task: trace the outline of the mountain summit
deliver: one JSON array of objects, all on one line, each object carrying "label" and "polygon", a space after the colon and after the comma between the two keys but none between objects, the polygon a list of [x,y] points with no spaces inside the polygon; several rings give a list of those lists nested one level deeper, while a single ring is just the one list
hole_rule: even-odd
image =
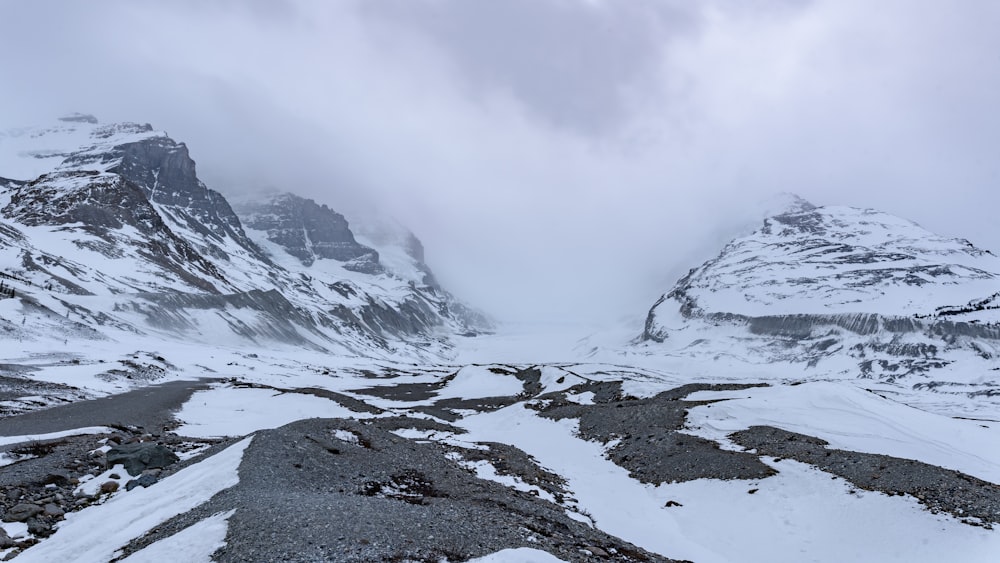
[{"label": "mountain summit", "polygon": [[800,206],[795,210],[768,217],[760,228],[725,245],[719,255],[692,270],[650,308],[642,339],[687,353],[734,354],[756,362],[789,361],[860,376],[893,379],[915,374],[931,375],[971,352],[986,360],[1000,353],[996,292],[1000,278],[1000,259],[966,240],[938,236],[907,220],[868,208]]},{"label": "mountain summit", "polygon": [[242,204],[240,217],[223,195],[207,187],[199,178],[186,146],[151,126],[132,123],[101,125],[92,116],[72,115],[49,127],[12,130],[0,135],[0,263],[0,267],[20,290],[15,292],[22,308],[1,321],[5,331],[25,339],[86,334],[90,338],[112,338],[120,330],[226,342],[257,342],[272,340],[353,354],[445,352],[451,336],[482,330],[489,322],[433,283],[417,283],[408,272],[398,273],[380,263],[378,251],[357,241],[344,217],[324,205],[290,194]]}]

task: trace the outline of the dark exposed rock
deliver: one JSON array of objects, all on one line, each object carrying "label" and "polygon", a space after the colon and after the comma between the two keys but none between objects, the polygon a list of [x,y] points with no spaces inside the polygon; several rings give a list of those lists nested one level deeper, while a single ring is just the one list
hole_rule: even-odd
[{"label": "dark exposed rock", "polygon": [[123,444],[111,448],[106,454],[108,467],[112,467],[118,464],[123,464],[127,472],[132,475],[140,475],[145,469],[154,468],[165,468],[179,460],[176,454],[160,444],[148,442],[137,442],[139,443]]},{"label": "dark exposed rock", "polygon": [[52,528],[50,524],[40,519],[30,518],[32,519],[27,520],[28,532],[37,536],[46,537],[52,533]]},{"label": "dark exposed rock", "polygon": [[258,260],[269,263],[268,259],[246,235],[238,218],[225,198],[217,192],[206,187],[197,177],[195,163],[190,157],[186,145],[164,136],[158,136],[118,146],[103,158],[110,159],[120,159],[120,163],[110,170],[121,175],[141,188],[150,201],[169,207],[174,219],[202,236],[212,252],[219,256],[226,256],[225,252],[211,242],[221,242],[228,238],[245,249]]},{"label": "dark exposed rock", "polygon": [[[48,174],[11,191],[10,203],[1,210],[3,217],[28,225],[63,225],[81,223],[84,229],[104,239],[111,254],[121,251],[114,246],[123,242],[136,245],[139,254],[197,289],[210,292],[218,292],[216,285],[226,284],[222,274],[189,243],[172,232],[136,185],[119,175],[89,171],[68,171]],[[126,225],[135,228],[142,236],[123,239],[115,236],[115,232]]]},{"label": "dark exposed rock", "polygon": [[15,542],[11,539],[7,532],[2,528],[0,528],[0,549],[5,549],[13,546]]},{"label": "dark exposed rock", "polygon": [[130,491],[136,487],[149,487],[157,482],[157,477],[151,474],[145,473],[144,474],[135,479],[130,480],[125,484],[126,491]]},{"label": "dark exposed rock", "polygon": [[80,123],[97,124],[98,120],[94,115],[75,112],[58,118],[59,121],[74,123]]},{"label": "dark exposed rock", "polygon": [[267,201],[242,203],[237,206],[240,215],[248,228],[266,232],[268,240],[276,244],[308,266],[318,259],[330,259],[347,263],[346,268],[365,273],[376,274],[382,271],[376,251],[357,242],[344,216],[312,200],[286,193],[275,196]]},{"label": "dark exposed rock", "polygon": [[5,522],[23,522],[43,512],[43,508],[35,504],[25,503],[20,503],[6,510],[1,519]]}]

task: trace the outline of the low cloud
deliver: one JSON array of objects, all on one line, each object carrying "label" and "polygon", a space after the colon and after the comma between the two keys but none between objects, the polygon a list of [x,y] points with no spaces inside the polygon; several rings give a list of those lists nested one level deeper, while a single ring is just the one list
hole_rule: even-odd
[{"label": "low cloud", "polygon": [[188,144],[207,184],[228,194],[265,187],[287,188],[349,212],[373,202],[411,227],[424,240],[430,262],[449,289],[502,317],[520,319],[597,320],[641,313],[682,272],[714,254],[725,240],[756,219],[747,209],[773,192],[792,191],[818,203],[877,207],[916,220],[928,228],[1000,249],[990,210],[998,203],[993,185],[1000,174],[1000,120],[992,98],[1000,82],[996,8],[984,3],[958,10],[940,3],[889,1],[877,5],[855,1],[666,2],[397,0],[382,2],[334,2],[10,3],[0,19],[0,46],[6,54],[0,61],[0,127],[37,123],[69,111],[95,112],[102,120],[148,121]]}]

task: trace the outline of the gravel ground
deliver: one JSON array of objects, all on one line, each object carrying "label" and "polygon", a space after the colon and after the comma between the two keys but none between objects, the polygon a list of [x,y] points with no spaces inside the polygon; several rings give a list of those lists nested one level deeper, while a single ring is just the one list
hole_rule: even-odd
[{"label": "gravel ground", "polygon": [[[486,443],[487,450],[466,449],[431,441],[404,439],[391,431],[406,428],[461,434],[462,429],[441,422],[400,416],[371,419],[311,419],[256,433],[240,467],[240,483],[186,514],[179,515],[128,546],[126,555],[214,514],[232,509],[226,547],[215,554],[218,561],[410,561],[417,562],[460,561],[508,548],[529,547],[545,550],[567,561],[667,561],[567,516],[575,506],[562,478],[542,468],[524,452],[508,444]],[[859,488],[916,497],[932,511],[946,511],[971,524],[989,526],[1000,521],[1000,486],[916,461],[828,448],[822,440],[769,427],[755,427],[730,437],[747,452],[724,451],[714,442],[681,433],[688,408],[705,403],[684,400],[692,391],[742,389],[752,385],[686,385],[643,400],[624,395],[620,382],[595,382],[578,385],[566,391],[541,395],[538,369],[503,371],[521,380],[525,391],[517,396],[470,400],[447,399],[412,411],[430,412],[444,420],[458,420],[462,409],[491,410],[523,399],[542,416],[554,419],[576,418],[582,438],[613,444],[607,456],[643,483],[678,482],[704,478],[757,480],[776,473],[760,457],[793,458],[847,479]],[[158,440],[174,450],[191,446],[186,439],[165,431],[174,427],[173,413],[194,391],[208,387],[208,381],[162,383],[120,395],[0,419],[0,435],[20,435],[102,425],[118,427],[115,441]],[[6,514],[18,504],[54,505],[67,513],[102,499],[73,497],[74,481],[105,469],[103,457],[92,453],[104,436],[84,436],[4,447],[40,456],[0,468],[0,506]],[[465,461],[490,463],[500,475],[515,476],[553,496],[556,503],[477,477],[453,459],[456,455]],[[407,384],[364,390],[367,394],[402,401],[431,399],[442,384]],[[288,393],[307,393],[332,399],[359,413],[388,414],[351,396],[310,388],[279,390]],[[34,517],[43,533],[63,517],[56,513]],[[566,395],[593,391],[595,404],[582,405],[569,401]],[[192,459],[160,472],[159,478],[197,461]],[[233,443],[233,439],[206,450],[206,457]]]},{"label": "gravel ground", "polygon": [[[439,562],[443,557],[457,562],[512,547],[541,548],[569,562],[604,561],[668,561],[566,516],[565,508],[493,482],[479,479],[445,456],[451,450],[438,444],[404,439],[381,428],[377,420],[366,423],[343,419],[312,419],[257,433],[240,466],[240,484],[215,496],[211,502],[158,528],[157,532],[136,543],[133,548],[163,537],[214,513],[237,508],[230,520],[227,546],[214,555],[217,561],[338,561],[351,562],[392,561]],[[345,430],[359,437],[358,443],[337,439],[336,430]]]},{"label": "gravel ground", "polygon": [[[713,441],[678,432],[684,426],[687,409],[703,403],[679,400],[690,393],[699,390],[726,390],[746,388],[751,386],[721,385],[689,385],[659,394],[647,399],[623,398],[606,384],[601,387],[606,402],[589,405],[581,405],[554,397],[538,407],[541,415],[554,419],[579,418],[579,433],[583,438],[607,443],[618,441],[608,452],[609,458],[621,467],[628,469],[632,477],[644,483],[682,482],[705,478],[718,479],[761,479],[776,473],[753,454],[723,450]],[[571,388],[571,393],[589,390],[588,385]],[[595,402],[600,399],[595,393]]]},{"label": "gravel ground", "polygon": [[210,380],[176,381],[144,387],[117,395],[91,400],[72,403],[0,419],[0,436],[12,436],[55,432],[91,426],[132,426],[156,433],[173,424],[173,414],[195,391],[208,388]]}]

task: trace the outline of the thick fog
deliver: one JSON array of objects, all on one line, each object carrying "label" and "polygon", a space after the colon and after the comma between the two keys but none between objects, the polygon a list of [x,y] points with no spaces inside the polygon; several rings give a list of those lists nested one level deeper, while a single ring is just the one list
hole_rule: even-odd
[{"label": "thick fog", "polygon": [[815,203],[874,207],[914,220],[932,230],[1000,250],[1000,230],[995,227],[1000,175],[1000,4],[993,2],[806,0],[617,1],[603,0],[468,0],[76,2],[0,2],[0,129],[47,122],[72,110],[94,114],[103,121],[146,121],[188,144],[204,181],[226,194],[274,186],[308,196],[351,214],[374,206],[409,226],[425,243],[428,261],[446,288],[503,319],[580,321],[639,317],[680,274],[715,254],[725,241],[760,220],[759,202],[777,192],[794,192]]}]

